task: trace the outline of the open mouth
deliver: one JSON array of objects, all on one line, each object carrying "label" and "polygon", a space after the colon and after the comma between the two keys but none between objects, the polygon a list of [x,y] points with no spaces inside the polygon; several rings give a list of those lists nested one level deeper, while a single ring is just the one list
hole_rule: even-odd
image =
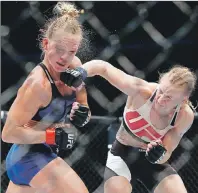
[{"label": "open mouth", "polygon": [[63,67],[65,66],[65,65],[58,62],[56,62],[57,64]]}]

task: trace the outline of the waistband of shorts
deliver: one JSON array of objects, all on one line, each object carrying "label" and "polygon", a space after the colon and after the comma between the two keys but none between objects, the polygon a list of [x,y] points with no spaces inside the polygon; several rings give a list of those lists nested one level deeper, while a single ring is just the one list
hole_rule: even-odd
[{"label": "waistband of shorts", "polygon": [[116,139],[112,145],[111,149],[110,150],[111,153],[114,153],[118,151],[121,152],[125,152],[125,153],[130,151],[143,152],[145,153],[146,151],[147,150],[139,147],[128,146],[121,143]]}]

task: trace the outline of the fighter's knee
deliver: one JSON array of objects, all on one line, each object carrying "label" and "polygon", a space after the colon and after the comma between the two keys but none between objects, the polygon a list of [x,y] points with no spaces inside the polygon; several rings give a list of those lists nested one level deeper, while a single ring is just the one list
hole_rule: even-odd
[{"label": "fighter's knee", "polygon": [[187,191],[181,178],[178,174],[172,174],[174,175],[170,175],[161,180],[161,181],[154,190],[154,193],[158,193],[173,192],[187,193]]},{"label": "fighter's knee", "polygon": [[104,187],[105,193],[118,193],[122,192],[127,193],[131,193],[132,191],[132,187],[128,180],[124,177],[120,176],[116,176],[112,177],[106,181]]}]

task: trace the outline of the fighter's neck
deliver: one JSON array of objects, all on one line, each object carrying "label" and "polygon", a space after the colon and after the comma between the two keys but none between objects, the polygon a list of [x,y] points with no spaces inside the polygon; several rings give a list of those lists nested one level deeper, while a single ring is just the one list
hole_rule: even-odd
[{"label": "fighter's neck", "polygon": [[54,81],[56,81],[60,80],[60,72],[57,72],[53,70],[53,69],[46,59],[45,57],[42,62],[47,68]]}]

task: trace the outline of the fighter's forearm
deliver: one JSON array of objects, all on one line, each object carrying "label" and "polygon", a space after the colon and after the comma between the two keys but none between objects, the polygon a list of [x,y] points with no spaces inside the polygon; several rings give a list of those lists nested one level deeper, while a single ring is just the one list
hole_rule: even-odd
[{"label": "fighter's forearm", "polygon": [[2,134],[2,140],[5,142],[9,143],[26,144],[33,144],[44,143],[46,140],[46,135],[44,130],[39,130],[29,127],[11,127],[8,129],[4,128]]},{"label": "fighter's forearm", "polygon": [[162,164],[168,161],[172,154],[173,153],[171,153],[167,151],[162,159],[162,160],[159,161],[158,164]]}]

